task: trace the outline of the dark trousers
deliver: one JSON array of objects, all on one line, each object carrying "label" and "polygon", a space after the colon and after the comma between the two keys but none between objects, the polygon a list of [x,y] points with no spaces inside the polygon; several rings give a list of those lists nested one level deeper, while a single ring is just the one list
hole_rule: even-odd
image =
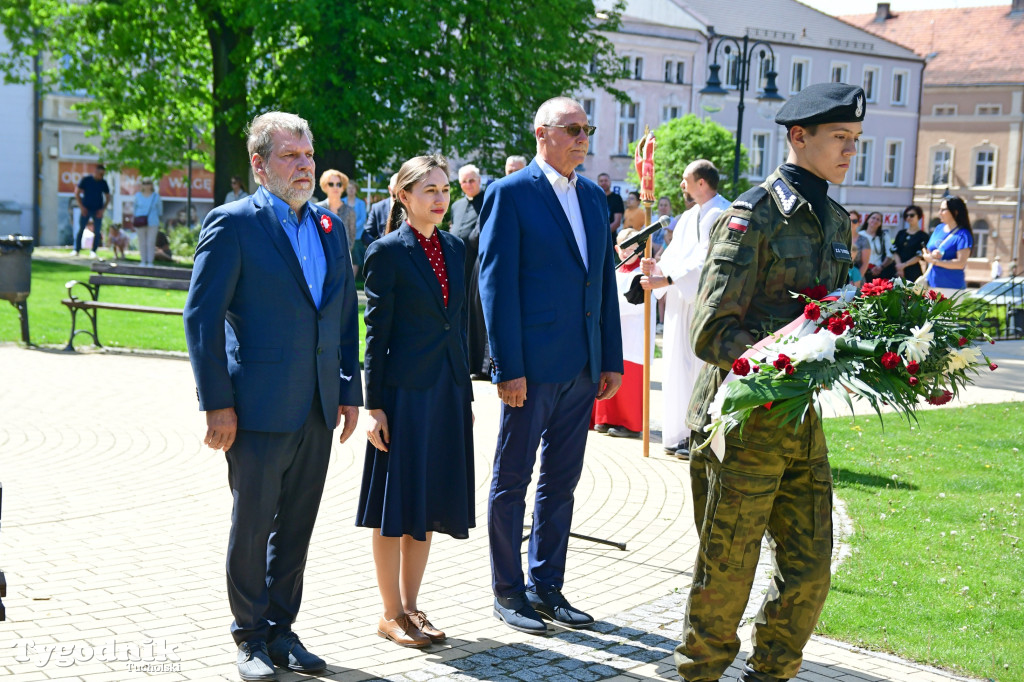
[{"label": "dark trousers", "polygon": [[82,237],[89,219],[92,218],[94,230],[94,240],[92,250],[98,250],[102,245],[102,217],[95,215],[101,209],[85,209],[80,212],[79,228],[75,235],[74,244],[74,251],[81,251]]},{"label": "dark trousers", "polygon": [[521,550],[527,488],[530,483],[539,444],[541,461],[528,554],[529,587],[561,588],[563,584],[567,549],[574,502],[573,493],[581,474],[590,416],[597,389],[586,368],[576,378],[564,383],[527,383],[527,401],[522,408],[512,408],[503,404],[489,503],[488,523],[493,592],[498,596],[511,596],[527,589],[522,568]]},{"label": "dark trousers", "polygon": [[226,455],[229,467],[229,480],[234,500],[226,563],[229,604],[234,618],[231,631],[236,643],[260,639],[268,640],[290,630],[300,606],[307,553],[324,486],[330,454],[333,430],[325,425],[319,398],[314,398],[307,420],[297,432],[273,433],[239,430],[235,442]]}]

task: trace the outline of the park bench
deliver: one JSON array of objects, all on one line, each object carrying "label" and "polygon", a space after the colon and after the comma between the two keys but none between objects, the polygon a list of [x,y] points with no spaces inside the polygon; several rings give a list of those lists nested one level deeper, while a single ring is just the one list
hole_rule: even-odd
[{"label": "park bench", "polygon": [[[71,333],[65,350],[75,351],[73,345],[76,334],[83,333],[89,335],[97,347],[103,347],[98,339],[97,316],[99,309],[168,315],[183,315],[183,309],[158,307],[99,301],[101,287],[120,286],[165,290],[188,291],[192,269],[170,267],[129,265],[99,261],[92,264],[92,274],[87,283],[73,280],[66,283],[68,297],[61,301],[71,312]],[[90,319],[92,329],[77,329],[77,315],[80,311]],[[90,298],[78,298],[75,294],[75,286],[86,288]]]}]

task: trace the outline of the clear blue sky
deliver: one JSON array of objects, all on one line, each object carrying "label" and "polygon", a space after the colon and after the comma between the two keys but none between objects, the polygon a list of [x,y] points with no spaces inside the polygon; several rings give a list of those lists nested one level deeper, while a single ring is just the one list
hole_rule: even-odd
[{"label": "clear blue sky", "polygon": [[[902,11],[980,6],[1007,5],[1011,4],[1006,0],[890,0],[891,9],[895,12]],[[875,13],[877,5],[877,0],[799,0],[805,4],[826,13],[835,15],[860,14]]]}]

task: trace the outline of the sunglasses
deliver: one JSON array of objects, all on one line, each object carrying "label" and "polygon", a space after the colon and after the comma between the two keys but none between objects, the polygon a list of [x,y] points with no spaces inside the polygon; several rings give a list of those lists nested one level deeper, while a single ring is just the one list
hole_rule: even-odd
[{"label": "sunglasses", "polygon": [[578,137],[581,132],[585,132],[587,137],[591,137],[596,131],[596,126],[575,124],[564,125],[558,124],[545,124],[545,127],[551,127],[562,128],[572,137]]},{"label": "sunglasses", "polygon": [[344,185],[340,182],[329,182],[328,181],[327,186],[332,187],[341,187]]},{"label": "sunglasses", "polygon": [[904,216],[903,217],[908,219],[910,218],[914,218],[918,217],[916,213],[912,212],[911,212],[904,214]]}]

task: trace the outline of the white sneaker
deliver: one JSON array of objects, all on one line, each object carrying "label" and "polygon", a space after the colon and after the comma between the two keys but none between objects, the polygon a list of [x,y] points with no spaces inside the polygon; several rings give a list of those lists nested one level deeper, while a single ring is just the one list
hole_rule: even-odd
[{"label": "white sneaker", "polygon": [[78,250],[74,250],[71,252],[71,256],[74,257],[78,257],[80,252]]},{"label": "white sneaker", "polygon": [[96,259],[97,257],[97,253],[95,250],[91,250],[93,251],[90,251],[90,258]]}]

